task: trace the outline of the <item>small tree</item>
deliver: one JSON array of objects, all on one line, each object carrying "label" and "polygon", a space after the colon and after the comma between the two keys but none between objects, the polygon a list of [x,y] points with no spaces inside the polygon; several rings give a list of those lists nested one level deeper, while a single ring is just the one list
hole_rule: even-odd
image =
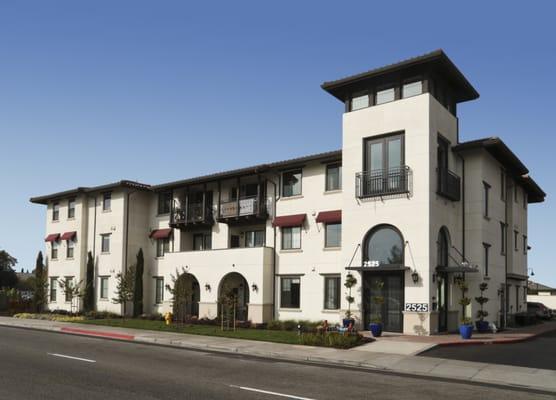
[{"label": "small tree", "polygon": [[348,290],[348,295],[346,296],[346,300],[348,303],[348,309],[345,314],[346,319],[352,319],[351,304],[354,303],[355,299],[352,295],[352,288],[357,284],[357,280],[350,272],[346,277],[346,279],[344,283],[344,285]]},{"label": "small tree", "polygon": [[114,304],[121,304],[123,307],[123,318],[125,319],[127,308],[127,303],[133,300],[134,291],[135,275],[135,265],[130,265],[132,266],[127,267],[124,273],[120,272],[116,275],[117,284],[116,289],[115,296],[112,300]]},{"label": "small tree", "polygon": [[488,285],[485,281],[479,285],[480,295],[479,297],[475,297],[476,302],[480,305],[480,309],[477,312],[477,318],[481,321],[483,321],[485,317],[489,315],[487,311],[483,309],[485,303],[486,304],[489,300],[490,299],[484,296],[484,292],[488,289]]},{"label": "small tree", "polygon": [[167,283],[166,288],[172,296],[172,312],[176,321],[181,322],[185,322],[187,317],[186,312],[188,302],[192,294],[192,289],[187,284],[187,274],[183,268],[181,274],[176,268],[176,274],[171,276],[172,285],[168,284]]},{"label": "small tree", "polygon": [[219,301],[221,305],[221,330],[224,330],[224,320],[226,320],[226,329],[229,330],[230,328],[230,320],[232,320],[233,326],[233,330],[236,331],[236,315],[238,300],[237,293],[231,288],[226,284],[221,288],[221,295]]},{"label": "small tree", "polygon": [[382,305],[384,302],[384,296],[381,295],[384,284],[384,280],[377,280],[375,283],[375,288],[379,294],[371,297],[371,301],[375,306],[375,313],[373,313],[373,317],[371,318],[371,322],[379,324],[383,323],[382,318]]},{"label": "small tree", "polygon": [[144,264],[144,260],[142,248],[140,248],[137,255],[135,277],[134,289],[133,302],[133,316],[137,317],[143,313],[143,282]]},{"label": "small tree", "polygon": [[84,306],[84,311],[86,312],[93,311],[94,307],[94,260],[91,252],[89,251],[87,256],[86,275],[86,282],[84,290],[83,302]]},{"label": "small tree", "polygon": [[459,278],[457,282],[458,287],[461,292],[461,298],[458,303],[462,306],[462,317],[461,321],[462,325],[470,325],[472,321],[471,318],[467,317],[467,307],[471,302],[471,300],[468,296],[467,298],[468,286],[467,282],[463,278]]},{"label": "small tree", "polygon": [[45,310],[43,309],[47,303],[48,277],[48,273],[43,261],[43,256],[41,251],[39,251],[36,262],[36,266],[34,272],[34,278],[32,282],[33,296],[33,307],[36,313],[40,313]]},{"label": "small tree", "polygon": [[72,279],[68,279],[64,280],[60,279],[58,282],[66,297],[66,300],[69,299],[71,303],[71,312],[78,311],[78,305],[74,304],[74,300],[84,297],[83,281],[81,280],[77,283]]}]

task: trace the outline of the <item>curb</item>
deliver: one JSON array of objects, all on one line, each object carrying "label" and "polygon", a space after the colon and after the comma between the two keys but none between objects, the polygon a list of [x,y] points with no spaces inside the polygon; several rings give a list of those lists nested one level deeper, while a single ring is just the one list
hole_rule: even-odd
[{"label": "curb", "polygon": [[88,330],[76,328],[62,327],[60,330],[61,332],[79,335],[86,336],[99,337],[131,341],[135,341],[135,336],[131,335],[111,332],[96,331],[92,330]]}]

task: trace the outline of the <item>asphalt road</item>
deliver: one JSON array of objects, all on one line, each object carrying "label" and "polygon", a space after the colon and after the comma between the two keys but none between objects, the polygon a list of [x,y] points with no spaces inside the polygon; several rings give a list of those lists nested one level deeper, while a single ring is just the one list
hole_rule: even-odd
[{"label": "asphalt road", "polygon": [[238,356],[160,347],[12,328],[0,328],[0,399],[76,399],[80,400],[97,399],[139,400],[148,399],[328,399],[434,399],[449,396],[450,400],[465,399],[553,399],[553,396],[491,387],[392,375],[381,373],[280,362]]},{"label": "asphalt road", "polygon": [[421,354],[423,356],[498,364],[502,364],[525,367],[556,370],[556,330],[538,337],[532,340],[518,343],[506,344],[455,346],[438,347]]}]

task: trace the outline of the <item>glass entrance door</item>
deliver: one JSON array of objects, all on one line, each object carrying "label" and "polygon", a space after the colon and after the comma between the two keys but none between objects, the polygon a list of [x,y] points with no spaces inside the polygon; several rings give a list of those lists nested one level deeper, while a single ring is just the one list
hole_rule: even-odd
[{"label": "glass entrance door", "polygon": [[437,276],[438,282],[437,290],[438,312],[438,332],[446,332],[448,328],[448,285],[447,274],[443,273],[439,273]]},{"label": "glass entrance door", "polygon": [[[363,289],[364,319],[365,326],[377,318],[382,320],[384,330],[390,332],[403,332],[403,316],[404,292],[404,275],[402,271],[384,273],[372,272],[364,272],[363,281],[364,285]],[[377,299],[382,301],[376,301]]]}]

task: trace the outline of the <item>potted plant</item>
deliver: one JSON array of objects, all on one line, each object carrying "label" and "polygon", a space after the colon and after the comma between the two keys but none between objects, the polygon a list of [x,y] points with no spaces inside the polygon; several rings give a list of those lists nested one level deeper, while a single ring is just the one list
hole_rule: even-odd
[{"label": "potted plant", "polygon": [[485,281],[479,285],[480,293],[480,297],[475,297],[476,302],[480,305],[480,309],[476,313],[478,319],[475,323],[476,325],[477,331],[481,333],[489,331],[489,322],[483,319],[488,316],[488,312],[483,309],[484,304],[488,302],[489,298],[485,297],[484,292],[488,289],[488,285]]},{"label": "potted plant", "polygon": [[348,309],[345,314],[345,318],[343,318],[342,322],[344,328],[353,327],[355,323],[355,319],[352,316],[351,305],[355,300],[351,293],[352,289],[357,283],[357,280],[350,272],[346,277],[344,285],[348,290],[348,295],[346,296],[346,300],[348,303]]},{"label": "potted plant", "polygon": [[371,297],[371,302],[375,307],[377,311],[372,315],[371,321],[369,325],[369,329],[372,333],[374,337],[380,337],[382,333],[382,327],[383,329],[382,320],[381,310],[384,302],[384,297],[381,295],[384,284],[383,280],[377,280],[375,286],[376,290],[378,294]]},{"label": "potted plant", "polygon": [[462,307],[462,316],[461,323],[459,329],[460,334],[463,339],[471,339],[473,329],[472,320],[466,316],[466,310],[467,306],[471,303],[471,298],[467,297],[468,287],[467,283],[462,279],[458,279],[458,286],[461,292],[461,298],[459,303]]}]

